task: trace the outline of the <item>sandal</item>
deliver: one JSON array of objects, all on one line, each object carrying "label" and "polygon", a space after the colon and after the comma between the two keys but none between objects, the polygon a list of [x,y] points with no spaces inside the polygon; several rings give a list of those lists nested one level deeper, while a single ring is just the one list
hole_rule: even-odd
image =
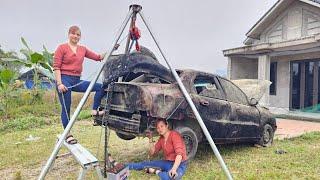
[{"label": "sandal", "polygon": [[158,167],[145,167],[144,169],[147,174],[157,174],[158,171],[160,171],[161,173],[162,169]]},{"label": "sandal", "polygon": [[66,138],[66,142],[69,144],[75,144],[79,142],[72,136],[74,135],[68,135]]},{"label": "sandal", "polygon": [[[101,116],[103,116],[105,113],[105,111],[102,111],[98,110],[100,111],[93,110],[91,114],[92,117]],[[94,113],[93,114],[93,112],[94,112]]]}]

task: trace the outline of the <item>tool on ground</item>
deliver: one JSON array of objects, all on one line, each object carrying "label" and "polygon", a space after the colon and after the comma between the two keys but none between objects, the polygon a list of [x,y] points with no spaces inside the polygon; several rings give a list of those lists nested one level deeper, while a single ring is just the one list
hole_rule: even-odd
[{"label": "tool on ground", "polygon": [[109,180],[123,180],[128,178],[129,176],[129,170],[128,166],[123,166],[125,165],[118,164],[111,168],[107,169],[106,173]]},{"label": "tool on ground", "polygon": [[[97,174],[99,179],[103,179],[103,176],[100,168],[98,159],[94,156],[86,149],[81,145],[78,143],[74,144],[70,144],[65,141],[64,140],[63,144],[70,152],[76,160],[81,166],[81,167],[78,178],[76,179],[81,180],[83,180],[87,171],[92,168],[96,170]],[[60,138],[59,136],[58,139]]]}]

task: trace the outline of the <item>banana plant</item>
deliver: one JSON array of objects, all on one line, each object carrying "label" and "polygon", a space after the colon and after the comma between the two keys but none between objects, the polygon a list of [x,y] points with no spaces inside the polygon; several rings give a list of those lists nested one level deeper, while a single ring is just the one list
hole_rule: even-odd
[{"label": "banana plant", "polygon": [[34,87],[37,87],[39,83],[38,84],[39,81],[38,72],[41,72],[47,75],[52,80],[54,80],[52,64],[53,56],[53,54],[48,52],[44,45],[42,54],[32,51],[30,47],[28,45],[24,38],[21,38],[21,40],[26,49],[21,49],[20,52],[25,55],[27,63],[28,64],[33,68],[34,72]]},{"label": "banana plant", "polygon": [[53,53],[48,52],[48,51],[44,45],[43,48],[42,54],[33,51],[29,46],[23,37],[22,36],[21,41],[25,48],[21,49],[20,52],[21,53],[25,56],[25,59],[17,58],[1,58],[1,60],[9,62],[20,63],[21,63],[26,67],[33,69],[34,73],[34,77],[33,80],[34,84],[34,88],[37,88],[39,85],[39,80],[38,73],[41,72],[41,73],[46,75],[52,82],[54,79],[53,70],[52,66],[53,62]]},{"label": "banana plant", "polygon": [[33,101],[38,101],[36,100],[42,99],[42,91],[38,88],[40,83],[39,84],[39,80],[38,73],[40,72],[48,77],[53,82],[54,78],[52,67],[53,59],[53,54],[48,51],[44,45],[41,53],[33,51],[26,42],[24,38],[21,38],[21,41],[24,46],[25,47],[19,51],[26,57],[21,59],[16,53],[12,52],[7,53],[0,49],[0,111],[3,111],[7,118],[7,111],[10,105],[9,101],[13,96],[16,91],[13,81],[17,79],[19,72],[20,68],[11,68],[14,67],[22,66],[33,69],[34,73],[33,80],[34,84],[32,92],[34,97]]}]

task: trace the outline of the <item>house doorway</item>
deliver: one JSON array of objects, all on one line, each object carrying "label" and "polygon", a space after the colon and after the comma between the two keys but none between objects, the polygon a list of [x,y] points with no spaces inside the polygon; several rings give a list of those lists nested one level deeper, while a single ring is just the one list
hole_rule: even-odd
[{"label": "house doorway", "polygon": [[290,110],[299,110],[307,112],[320,112],[320,59],[316,59],[314,60],[292,61],[290,65],[291,73],[290,104]]}]

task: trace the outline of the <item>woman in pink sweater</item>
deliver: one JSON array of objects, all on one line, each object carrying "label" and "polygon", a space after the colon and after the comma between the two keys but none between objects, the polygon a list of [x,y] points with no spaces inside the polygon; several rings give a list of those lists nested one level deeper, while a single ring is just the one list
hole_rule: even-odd
[{"label": "woman in pink sweater", "polygon": [[[81,75],[83,67],[83,62],[85,57],[96,61],[100,61],[104,59],[104,55],[99,55],[91,51],[84,46],[78,44],[81,36],[81,32],[78,26],[70,26],[68,34],[68,42],[63,44],[59,45],[54,54],[54,62],[53,64],[56,81],[57,89],[59,96],[60,103],[62,108],[61,116],[62,124],[65,129],[69,121],[70,114],[71,96],[71,91],[80,92],[85,92],[91,82],[79,80]],[[92,115],[100,115],[104,113],[101,111],[97,111],[101,100],[104,95],[104,91],[101,84],[96,83],[91,91],[95,91],[94,101],[92,111]],[[77,143],[77,139],[74,139],[72,135],[68,135],[66,139],[67,143]]]}]

